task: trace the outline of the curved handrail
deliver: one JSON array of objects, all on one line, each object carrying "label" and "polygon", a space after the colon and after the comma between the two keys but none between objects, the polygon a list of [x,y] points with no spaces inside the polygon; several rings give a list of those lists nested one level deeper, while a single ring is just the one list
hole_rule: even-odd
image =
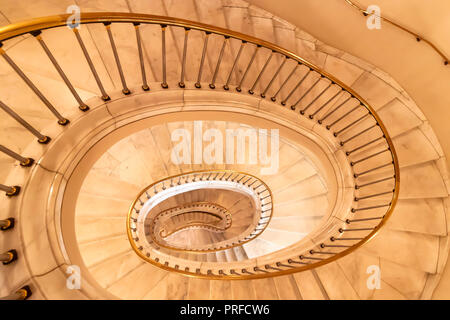
[{"label": "curved handrail", "polygon": [[[157,214],[152,220],[150,227],[151,235],[154,241],[159,245],[161,245],[158,241],[158,237],[165,238],[179,231],[194,227],[198,227],[218,231],[224,231],[230,228],[232,224],[232,219],[230,214],[227,209],[217,204],[202,202],[195,202],[167,209]],[[167,230],[166,220],[159,222],[160,219],[174,219],[180,216],[187,216],[187,222],[183,221],[181,225],[177,226],[173,229]],[[209,215],[218,219],[215,221],[204,221]],[[155,229],[158,223],[162,224],[159,235]],[[201,218],[190,217],[191,215],[195,215],[197,213],[201,213]]]},{"label": "curved handrail", "polygon": [[[255,222],[255,228],[244,237],[240,236],[229,244],[212,246],[208,248],[179,248],[154,241],[158,249],[160,247],[175,251],[180,251],[194,253],[203,253],[220,251],[230,249],[245,244],[261,235],[268,226],[271,220],[273,211],[272,204],[272,193],[269,187],[261,180],[257,177],[247,173],[230,170],[199,170],[180,174],[172,176],[156,181],[141,191],[134,201],[129,210],[127,218],[127,226],[128,238],[133,249],[146,261],[154,262],[141,252],[143,250],[137,250],[140,246],[138,234],[140,233],[138,227],[139,225],[138,220],[147,201],[152,199],[155,195],[165,191],[169,191],[175,187],[181,186],[186,183],[207,182],[226,182],[230,181],[234,184],[247,187],[255,192],[255,197],[258,197],[258,201],[262,207],[255,210],[260,215],[259,219]],[[150,230],[151,234],[153,233],[154,221],[162,213],[158,213],[155,217],[151,217]],[[232,219],[227,224],[227,229],[232,223]],[[163,213],[168,212],[171,208],[162,212]],[[263,227],[258,229],[262,225]],[[270,207],[265,206],[270,205]]]},{"label": "curved handrail", "polygon": [[[351,166],[371,158],[379,153],[354,161],[349,156],[355,151],[382,140],[386,143],[387,147],[384,151],[390,153],[392,161],[393,176],[368,183],[356,185],[357,189],[389,179],[394,179],[394,184],[391,201],[387,205],[352,209],[352,212],[381,207],[388,207],[384,215],[380,217],[362,220],[370,220],[379,219],[379,223],[374,228],[339,229],[335,237],[330,237],[330,241],[345,240],[341,235],[348,231],[368,231],[369,233],[363,237],[356,239],[357,243],[347,246],[320,244],[319,248],[331,247],[344,248],[341,252],[336,252],[324,259],[310,257],[315,254],[328,253],[313,250],[297,257],[301,259],[312,259],[315,263],[309,263],[287,259],[287,265],[281,261],[276,263],[276,266],[266,265],[264,270],[257,266],[251,272],[243,268],[241,275],[232,269],[229,274],[224,274],[223,270],[219,270],[219,275],[214,275],[209,271],[205,274],[198,270],[192,272],[185,270],[178,270],[177,266],[171,267],[167,261],[163,264],[156,261],[151,262],[164,269],[175,271],[191,276],[223,279],[221,278],[238,279],[257,278],[292,273],[314,268],[333,261],[352,252],[375,236],[392,214],[398,198],[400,179],[399,164],[393,143],[383,123],[373,108],[359,95],[355,91],[333,76],[297,55],[279,46],[251,36],[221,28],[177,18],[131,13],[81,13],[80,24],[101,23],[105,24],[110,36],[111,45],[115,53],[116,48],[109,28],[111,23],[129,23],[135,25],[138,39],[138,48],[140,48],[138,29],[139,24],[153,24],[160,25],[164,36],[166,27],[179,27],[188,30],[197,30],[209,34],[213,33],[227,39],[231,38],[254,45],[258,48],[263,47],[294,61],[308,68],[307,76],[312,72],[320,74],[320,79],[327,78],[330,82],[328,88],[337,86],[343,93],[347,92],[350,96],[347,100],[357,100],[359,104],[332,124],[323,123],[324,118],[317,120],[319,124],[324,125],[329,131],[336,122],[341,120],[359,107],[368,112],[365,116],[370,115],[382,133],[381,137],[352,150],[346,152]],[[47,54],[68,86],[73,89],[54,58],[45,46],[40,36],[41,30],[64,26],[70,15],[64,14],[55,16],[40,18],[7,26],[0,28],[0,47],[3,41],[31,32],[40,42]],[[41,134],[33,128],[11,109],[0,102],[1,108],[38,138],[38,143],[49,144],[50,138]],[[25,75],[21,74],[22,78],[35,92],[47,106],[58,118],[58,123],[65,126],[70,122],[61,116]],[[93,73],[98,78],[77,29],[73,29]],[[20,74],[20,70],[8,56],[5,51],[0,48],[0,53],[15,71]],[[356,179],[365,174],[388,166],[384,165],[354,174]],[[96,80],[102,92],[102,99],[106,101],[110,99],[104,90],[99,79]],[[317,112],[307,115],[306,110],[311,104],[306,108],[299,113],[313,120]],[[164,89],[168,88],[164,73],[161,85]],[[334,134],[337,138],[341,131],[358,122],[357,120]],[[80,110],[87,111],[88,107],[80,101]],[[362,219],[346,220],[346,223],[358,223]],[[119,59],[116,54],[116,63],[122,76]],[[130,94],[124,82],[123,94]],[[142,87],[145,92],[148,88],[145,82]],[[185,84],[180,81],[179,86],[184,89]],[[296,111],[296,104],[291,106],[292,111]],[[215,84],[211,83],[208,87],[215,89]],[[320,109],[334,99],[334,97],[324,104]],[[229,90],[228,82],[223,89]],[[247,93],[254,94],[252,87]],[[240,85],[235,89],[241,93]],[[281,104],[286,106],[287,98]],[[260,75],[264,72],[265,68],[261,68]],[[344,142],[340,141],[342,147],[349,139]],[[272,101],[276,103],[276,97],[272,97]],[[357,135],[361,135],[368,130],[364,130]],[[77,91],[71,90],[75,97]],[[139,248],[132,248],[139,253]],[[293,263],[302,264],[294,267]],[[333,109],[327,116],[337,110]],[[260,96],[266,98],[264,92]],[[197,83],[195,88],[201,88]],[[313,100],[314,103],[321,94]],[[283,63],[278,70],[282,69]],[[273,78],[277,77],[278,71]],[[257,53],[256,49],[253,59]],[[251,59],[249,68],[253,60]]]},{"label": "curved handrail", "polygon": [[[380,16],[376,16],[379,18],[406,32],[414,37],[418,42],[423,41],[429,45],[432,49],[442,57],[444,61],[444,65],[449,65],[450,61],[450,59],[446,56],[444,52],[437,47],[434,43],[428,40],[424,37],[395,22],[387,18]],[[368,11],[363,9],[362,7],[355,2],[351,0],[342,0],[344,1],[351,6],[357,10],[365,16],[374,15],[374,13]]]}]

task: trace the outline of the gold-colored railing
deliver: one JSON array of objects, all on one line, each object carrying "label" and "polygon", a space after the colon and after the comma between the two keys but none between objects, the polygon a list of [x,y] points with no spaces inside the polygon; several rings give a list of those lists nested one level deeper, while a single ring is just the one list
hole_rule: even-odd
[{"label": "gold-colored railing", "polygon": [[[167,89],[175,82],[182,89],[189,85],[185,83],[187,58],[186,50],[189,44],[188,35],[193,32],[201,33],[204,41],[196,82],[193,88],[202,89],[202,81],[204,61],[208,53],[206,49],[209,37],[213,34],[223,39],[222,47],[206,90],[220,90],[229,91],[233,88],[243,94],[254,95],[264,80],[264,87],[259,93],[262,99],[269,96],[275,108],[290,105],[290,110],[326,128],[336,139],[343,149],[354,172],[355,185],[354,206],[348,214],[348,219],[341,225],[332,230],[333,235],[315,247],[291,257],[264,265],[256,265],[251,268],[212,271],[199,269],[191,270],[187,267],[182,271],[179,265],[171,265],[170,261],[149,261],[159,267],[197,277],[239,279],[265,277],[302,271],[331,262],[352,252],[375,236],[391,215],[398,199],[400,178],[398,161],[392,141],[383,123],[373,108],[357,93],[338,79],[292,52],[274,44],[248,35],[209,25],[176,18],[142,14],[101,12],[99,13],[81,13],[80,24],[104,24],[114,56],[124,95],[132,93],[128,87],[115,40],[111,30],[117,23],[134,25],[142,77],[142,91],[151,90],[147,82],[142,44],[147,40],[139,34],[143,24],[159,25],[161,29],[161,87]],[[14,24],[0,28],[0,44],[10,39],[29,33],[34,36],[77,102],[81,111],[86,112],[90,109],[82,100],[45,41],[45,30],[60,27],[66,28],[68,13]],[[166,48],[166,33],[168,28],[181,28],[185,35],[180,74],[177,79],[167,78],[167,52],[173,48]],[[59,125],[66,126],[71,122],[60,113],[6,52],[0,48],[0,55],[54,115]],[[96,82],[102,99],[107,103],[110,99],[80,34],[76,28],[67,31],[78,43],[82,54]],[[2,102],[0,96],[0,108],[37,138],[38,143],[46,144],[51,142],[51,138],[38,131],[11,108]],[[240,49],[230,62],[231,68],[225,71],[226,83],[217,84],[218,74],[221,70],[224,49],[230,41],[240,43]],[[251,50],[251,57],[244,69],[243,75],[233,82],[231,74],[235,71],[243,50]],[[15,153],[12,149],[4,147],[0,151],[25,164],[34,161]],[[0,186],[8,196],[16,196],[20,191],[20,186]],[[264,76],[274,63],[278,64],[269,81]],[[265,60],[264,66],[259,67],[254,63],[257,57]],[[317,93],[314,89],[325,82],[328,86]],[[307,89],[300,97],[295,99],[298,88]],[[315,80],[313,84],[305,88],[306,78]],[[376,202],[366,206],[360,204],[369,199]],[[363,215],[373,210],[379,213],[375,216]],[[257,75],[255,80],[248,84],[250,74]],[[275,91],[275,79],[283,80]],[[352,129],[359,129],[351,136],[345,136]],[[306,96],[313,100],[303,107]],[[284,71],[289,71],[289,76],[281,79]],[[369,133],[377,135],[375,139],[366,137]],[[358,140],[365,141],[358,145],[351,145]],[[287,70],[290,61],[296,66]],[[284,93],[289,86],[293,87],[288,94]],[[370,120],[370,127],[365,127],[366,120]],[[281,58],[281,63],[277,62],[274,56]],[[346,98],[342,103],[336,103],[342,98]],[[381,147],[374,151],[372,147]],[[137,245],[134,249],[139,254]],[[326,101],[320,100],[328,96]]]},{"label": "gold-colored railing", "polygon": [[[375,16],[386,22],[407,33],[414,37],[418,43],[422,41],[428,45],[438,54],[442,57],[444,65],[449,65],[450,59],[446,56],[444,52],[437,47],[434,43],[422,36],[399,24],[388,18],[381,16]],[[357,10],[366,17],[369,16],[376,14],[368,11],[354,1],[350,0],[342,0]]]},{"label": "gold-colored railing", "polygon": [[[150,226],[150,235],[155,243],[161,246],[171,246],[166,243],[162,243],[164,239],[182,230],[194,228],[198,228],[220,232],[226,231],[228,229],[232,226],[232,218],[230,212],[225,208],[215,203],[203,202],[193,202],[170,208],[158,213],[151,219]],[[185,245],[184,248],[173,246],[173,248],[190,250]]]},{"label": "gold-colored railing", "polygon": [[[251,174],[229,170],[204,170],[180,174],[156,181],[147,187],[137,196],[128,213],[127,224],[128,237],[131,245],[142,258],[153,263],[158,256],[158,250],[163,249],[164,253],[177,252],[181,251],[193,254],[200,254],[222,251],[241,246],[258,237],[268,226],[272,217],[273,210],[272,205],[272,192],[263,181]],[[210,184],[216,182],[215,186],[219,189],[226,187],[233,189],[246,187],[251,197],[256,201],[254,214],[259,215],[256,220],[249,223],[249,227],[254,226],[243,234],[220,243],[215,243],[198,248],[181,248],[161,242],[157,237],[161,230],[157,222],[163,215],[169,215],[183,208],[184,206],[176,207],[152,214],[152,208],[146,208],[146,204],[157,195],[161,198],[164,193],[170,198],[174,196],[174,189],[184,187],[178,194],[198,190],[200,184]],[[233,222],[232,217],[228,210],[215,203],[214,206],[223,211],[225,225],[220,229],[224,231],[231,227]],[[195,227],[198,224],[189,224],[180,229]],[[150,239],[142,239],[148,231]],[[198,205],[212,205],[201,201]],[[191,186],[187,189],[183,186]],[[215,226],[215,230],[221,230]]]}]

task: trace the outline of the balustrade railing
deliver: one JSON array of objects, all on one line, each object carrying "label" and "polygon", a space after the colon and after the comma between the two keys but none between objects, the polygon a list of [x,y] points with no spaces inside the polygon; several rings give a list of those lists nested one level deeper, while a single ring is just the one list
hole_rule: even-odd
[{"label": "balustrade railing", "polygon": [[[293,53],[271,43],[243,34],[212,26],[176,18],[130,13],[81,13],[80,24],[105,24],[121,82],[123,95],[131,94],[126,83],[127,75],[122,70],[119,57],[120,45],[111,33],[116,24],[129,24],[135,31],[143,91],[150,90],[147,80],[143,54],[143,43],[148,40],[140,35],[144,25],[159,25],[161,29],[161,72],[159,76],[162,88],[166,89],[175,82],[182,88],[187,88],[186,77],[190,35],[196,32],[203,36],[203,45],[196,75],[189,75],[196,80],[193,87],[204,90],[201,83],[208,82],[207,90],[229,90],[234,86],[236,92],[253,95],[261,87],[259,95],[262,99],[269,97],[276,109],[285,106],[298,115],[318,124],[330,132],[344,151],[354,172],[354,206],[341,225],[335,225],[327,240],[308,250],[272,263],[245,268],[218,271],[183,268],[168,261],[151,261],[167,269],[203,277],[249,278],[301,271],[330,262],[351,252],[371,239],[385,223],[393,211],[399,192],[399,166],[394,147],[387,131],[377,114],[361,96],[336,78]],[[56,59],[52,49],[45,42],[47,28],[66,28],[67,14],[50,17],[37,19],[0,28],[0,47],[8,40],[29,33],[35,37],[71,92],[83,112],[89,108],[81,99]],[[183,50],[179,75],[174,79],[170,78],[167,69],[167,54],[172,48],[167,48],[166,35],[169,29],[184,29]],[[8,64],[58,120],[59,125],[69,125],[69,120],[59,113],[50,101],[27,76],[13,58],[0,48],[0,54]],[[78,30],[74,28],[73,33],[104,101],[108,102],[110,98],[103,85],[100,77]],[[0,108],[38,139],[38,143],[47,144],[51,138],[39,132],[10,107],[0,101]],[[208,43],[213,35],[223,40],[217,57],[209,57]],[[28,164],[32,161],[11,151],[14,147],[2,147],[1,151],[24,164]],[[18,195],[21,187],[0,185],[0,189],[10,196]],[[239,45],[239,49],[229,58],[222,51],[232,42]],[[209,76],[205,71],[206,58],[214,60],[214,72]],[[129,224],[130,237],[137,252],[141,252],[140,246]],[[234,81],[232,76],[238,67],[245,71]],[[128,223],[135,219],[136,208],[133,207]],[[218,85],[219,73],[224,75],[225,83]],[[241,58],[245,53],[250,58],[244,65]],[[259,60],[263,61],[263,66],[257,65]],[[147,254],[139,254],[145,259]]]},{"label": "balustrade railing", "polygon": [[[166,253],[170,253],[170,250],[190,252],[194,254],[226,250],[248,242],[260,235],[269,224],[272,213],[272,194],[266,184],[253,175],[227,170],[212,170],[192,172],[166,178],[154,183],[146,188],[133,203],[128,215],[128,235],[133,248],[143,248],[139,251],[155,256],[156,251],[161,250]],[[153,207],[173,196],[194,190],[200,190],[207,188],[237,190],[245,192],[256,201],[255,215],[260,215],[252,222],[253,228],[246,233],[220,242],[197,247],[181,247],[166,243],[160,233],[165,231],[164,223],[174,216],[189,212],[202,210],[201,214],[205,217],[214,214],[219,218],[213,226],[211,221],[207,222],[198,221],[194,224],[189,220],[180,221],[179,225],[173,227],[178,231],[182,229],[201,225],[201,226],[219,231],[227,230],[232,224],[232,218],[227,209],[217,204],[207,203],[196,203],[183,205],[165,210],[152,215],[151,212]],[[150,240],[145,236],[150,234]]]}]

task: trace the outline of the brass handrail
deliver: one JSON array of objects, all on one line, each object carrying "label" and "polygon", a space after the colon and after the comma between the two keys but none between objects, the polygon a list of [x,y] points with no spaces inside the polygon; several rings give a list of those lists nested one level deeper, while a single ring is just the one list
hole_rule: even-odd
[{"label": "brass handrail", "polygon": [[[169,262],[148,261],[164,269],[179,272],[189,276],[218,279],[243,279],[260,278],[297,272],[317,267],[336,260],[352,252],[373,238],[391,216],[397,202],[399,193],[400,176],[398,159],[391,139],[383,123],[375,111],[364,99],[348,86],[330,74],[292,52],[279,46],[251,36],[221,28],[177,18],[143,14],[127,13],[93,12],[95,13],[81,13],[80,24],[103,23],[129,23],[137,26],[141,24],[153,24],[160,25],[164,30],[168,26],[200,31],[207,33],[211,33],[255,45],[255,54],[262,47],[268,49],[309,68],[309,72],[313,71],[318,73],[320,77],[329,79],[332,86],[338,86],[341,90],[350,94],[349,99],[357,99],[360,105],[354,109],[361,107],[373,118],[382,133],[382,137],[387,145],[386,152],[390,152],[394,172],[392,176],[372,182],[363,184],[357,184],[354,188],[359,189],[390,179],[394,179],[394,185],[392,193],[392,198],[387,207],[386,213],[382,216],[379,223],[374,228],[363,228],[371,232],[364,236],[351,238],[341,237],[344,232],[348,232],[349,229],[339,228],[339,235],[330,237],[330,241],[358,241],[350,245],[333,245],[321,243],[319,248],[332,247],[346,248],[344,250],[325,258],[311,257],[319,252],[312,249],[294,259],[289,258],[286,263],[276,262],[276,267],[271,265],[257,266],[251,271],[244,268],[240,274],[231,268],[226,275],[223,270],[219,270],[219,274],[212,274],[211,269],[204,273],[199,269],[191,271],[187,269],[183,270],[169,266]],[[64,14],[36,19],[6,26],[0,28],[0,42],[28,33],[35,34],[40,31],[52,28],[65,26],[70,15]],[[138,247],[132,243],[133,249],[138,255],[147,260],[141,253]],[[372,155],[352,162],[349,158],[350,165],[369,159]],[[305,115],[305,109],[299,113],[313,120],[315,114]],[[128,236],[132,238],[129,226],[130,220],[128,216],[127,223]],[[229,81],[224,86],[224,90],[229,90]],[[163,77],[163,89],[168,87]],[[102,97],[106,102],[110,98],[106,95]],[[290,107],[294,111],[298,102]],[[326,118],[318,119],[319,125]],[[327,117],[336,110],[332,110],[325,116]],[[260,96],[265,99],[265,91]],[[240,84],[236,89],[241,92]],[[331,129],[330,125],[326,125],[327,130]],[[240,50],[235,61],[239,58]],[[292,264],[300,265],[295,268]],[[283,269],[286,264],[289,268]],[[144,91],[149,90],[143,86]],[[253,94],[251,89],[248,94]],[[339,133],[334,132],[335,137]],[[133,210],[134,203],[130,210]]]},{"label": "brass handrail", "polygon": [[374,15],[379,18],[406,32],[414,37],[418,42],[423,41],[427,44],[437,53],[442,57],[444,61],[444,65],[449,65],[450,61],[450,59],[446,56],[444,52],[437,47],[434,43],[422,36],[397,23],[393,21],[392,20],[381,16],[375,15],[375,14],[364,9],[358,4],[354,1],[350,0],[342,0],[344,1],[351,6],[357,10],[365,16]]}]

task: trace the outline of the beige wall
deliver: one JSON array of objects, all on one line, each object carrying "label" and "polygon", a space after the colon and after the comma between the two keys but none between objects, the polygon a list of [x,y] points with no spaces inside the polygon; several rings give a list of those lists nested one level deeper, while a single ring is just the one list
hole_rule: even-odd
[{"label": "beige wall", "polygon": [[[366,60],[387,72],[400,84],[415,101],[430,122],[443,148],[449,165],[450,151],[450,65],[445,66],[441,57],[425,43],[419,43],[410,35],[387,23],[383,23],[381,30],[369,30],[366,26],[364,17],[343,0],[303,0],[299,1],[287,0],[249,0],[247,1],[285,19],[306,31],[323,42]],[[379,0],[375,3],[380,6],[382,16],[388,18],[431,41],[450,58],[450,2],[446,0]],[[450,261],[448,261],[439,285],[433,295],[433,299],[450,299]],[[371,0],[358,0],[359,4],[365,8],[375,2]]]},{"label": "beige wall", "polygon": [[[369,30],[366,26],[364,17],[343,0],[303,0],[299,1],[287,0],[249,0],[247,1],[285,19],[311,34],[323,42],[366,60],[387,72],[401,85],[420,107],[431,124],[437,135],[447,157],[447,165],[450,157],[450,127],[448,123],[450,116],[450,65],[444,66],[443,61],[439,55],[424,43],[418,43],[412,36],[384,22],[381,30]],[[375,2],[381,7],[382,15],[388,17],[431,40],[450,57],[450,2],[446,0],[380,0],[376,1],[368,0],[357,0],[360,4],[366,7]]]}]

